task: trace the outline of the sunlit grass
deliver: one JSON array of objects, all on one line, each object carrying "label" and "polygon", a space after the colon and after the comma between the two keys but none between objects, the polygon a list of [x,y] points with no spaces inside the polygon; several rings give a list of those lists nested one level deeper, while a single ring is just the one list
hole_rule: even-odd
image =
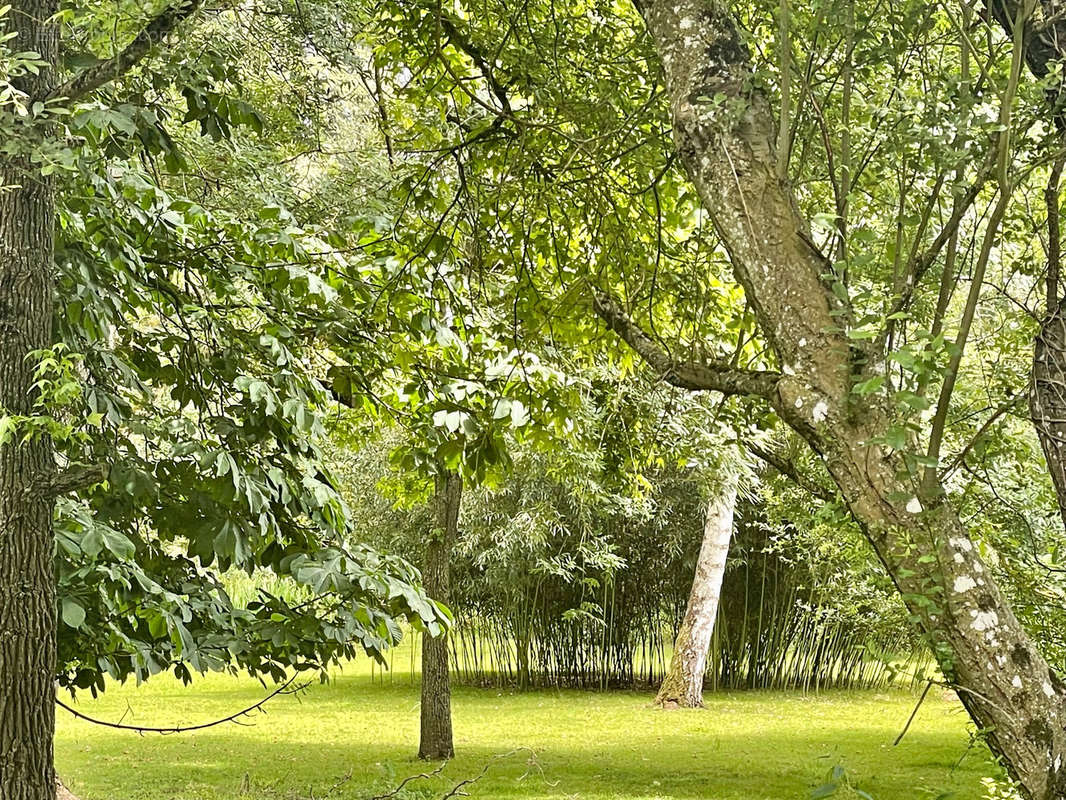
[{"label": "sunlit grass", "polygon": [[[520,693],[465,688],[456,690],[454,706],[457,757],[438,778],[413,784],[406,797],[439,797],[460,779],[475,776],[492,761],[483,779],[466,789],[475,797],[494,798],[625,800],[764,800],[807,797],[835,764],[843,765],[853,783],[879,800],[934,799],[950,792],[952,800],[979,800],[983,795],[979,778],[996,773],[981,747],[968,748],[967,721],[959,705],[932,691],[900,746],[891,746],[917,700],[910,692],[738,693],[708,695],[707,710],[664,712],[650,708],[651,693],[551,691]],[[409,653],[400,650],[395,657],[396,672],[373,681],[366,661],[345,668],[330,685],[315,685],[301,695],[277,697],[246,726],[228,725],[190,734],[144,737],[73,720],[61,709],[55,755],[61,775],[83,800],[218,800],[235,798],[320,798],[336,785],[330,798],[367,798],[428,767],[417,760],[418,693],[408,671]],[[80,710],[108,720],[159,726],[194,723],[226,715],[263,697],[264,688],[252,680],[212,675],[186,688],[170,678],[156,678],[142,687],[115,686],[97,701],[79,698]],[[493,761],[495,755],[530,747],[536,761],[526,751]]]}]

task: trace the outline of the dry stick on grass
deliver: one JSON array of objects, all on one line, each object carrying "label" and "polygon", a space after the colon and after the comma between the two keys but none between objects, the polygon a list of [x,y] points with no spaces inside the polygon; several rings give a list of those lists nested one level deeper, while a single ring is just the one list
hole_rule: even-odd
[{"label": "dry stick on grass", "polygon": [[352,772],[350,769],[345,776],[338,781],[323,795],[319,798],[316,798],[312,787],[309,791],[310,800],[325,800],[331,796],[341,787],[350,781],[352,777]]},{"label": "dry stick on grass", "polygon": [[240,725],[247,724],[240,721],[242,717],[249,715],[257,711],[265,713],[264,705],[275,697],[285,694],[296,694],[306,689],[311,683],[304,683],[290,689],[296,678],[294,675],[277,689],[256,703],[242,710],[223,718],[208,722],[190,726],[162,727],[153,727],[132,725],[110,722],[93,718],[78,711],[57,698],[55,703],[77,718],[94,724],[116,729],[133,731],[140,734],[153,733],[164,735],[201,730],[232,722]]},{"label": "dry stick on grass", "polygon": [[[468,796],[467,792],[463,791],[464,787],[474,784],[483,778],[495,762],[505,759],[522,752],[530,753],[527,763],[531,767],[536,767],[539,771],[544,772],[537,761],[535,751],[527,747],[519,747],[505,753],[496,755],[482,767],[481,771],[475,777],[462,780],[458,783],[446,794],[442,796],[440,800],[450,800],[450,798]],[[530,774],[528,770],[519,780]]]},{"label": "dry stick on grass", "polygon": [[[464,789],[482,779],[496,762],[509,758],[519,753],[529,753],[529,758],[527,763],[530,768],[517,780],[522,781],[534,767],[543,777],[543,769],[537,760],[535,751],[527,747],[518,747],[507,752],[495,755],[487,762],[483,766],[479,773],[473,777],[464,779],[455,784],[447,793],[441,796],[440,800],[450,800],[457,797],[465,797],[470,795]],[[407,777],[395,788],[385,793],[369,798],[369,800],[389,800],[395,797],[410,783],[417,780],[431,779],[440,775],[449,762],[445,761],[432,771]],[[558,782],[546,782],[551,786],[557,786]]]},{"label": "dry stick on grass", "polygon": [[396,796],[410,783],[417,780],[430,779],[441,774],[448,762],[443,760],[440,765],[432,771],[409,776],[404,779],[400,784],[390,791],[380,795],[376,795],[368,800],[387,800]]}]

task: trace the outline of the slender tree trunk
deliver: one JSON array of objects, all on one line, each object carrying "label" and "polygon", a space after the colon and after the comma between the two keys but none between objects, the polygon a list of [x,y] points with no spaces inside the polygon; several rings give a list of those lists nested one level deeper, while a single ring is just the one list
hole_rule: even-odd
[{"label": "slender tree trunk", "polygon": [[[451,759],[454,755],[451,714],[451,698],[447,634],[436,637],[423,637],[421,697],[421,726],[419,758],[429,760]],[[423,574],[424,587],[430,597],[442,603],[450,602],[450,562],[452,549],[457,533],[462,491],[462,479],[457,473],[448,473],[437,478],[433,502],[434,522],[435,526],[427,546]]]},{"label": "slender tree trunk", "polygon": [[[50,440],[39,438],[23,443],[18,435],[0,448],[0,800],[54,800],[56,789],[53,767],[55,635],[56,615],[53,562],[53,502],[46,490],[55,468]],[[52,180],[43,177],[28,156],[0,159],[0,415],[33,415],[35,398],[29,352],[48,348],[52,344],[54,204]],[[48,87],[57,55],[57,30],[51,19],[59,6],[55,2],[15,2],[6,17],[16,37],[7,45],[14,51],[36,51],[49,66],[16,82],[18,89],[33,98]]]},{"label": "slender tree trunk", "polygon": [[733,528],[737,489],[735,483],[730,483],[722,494],[709,502],[706,515],[704,534],[686,610],[676,641],[669,669],[656,698],[656,704],[666,708],[702,708],[704,676],[720,598],[721,589]]},{"label": "slender tree trunk", "polygon": [[1061,517],[1066,525],[1066,312],[1066,308],[1060,303],[1053,307],[1043,321],[1034,344],[1034,360],[1030,399],[1030,413],[1044,452],[1056,491]]},{"label": "slender tree trunk", "polygon": [[1047,215],[1048,248],[1046,290],[1046,313],[1034,342],[1034,358],[1030,396],[1030,414],[1042,446],[1056,491],[1061,518],[1066,525],[1066,314],[1066,310],[1059,295],[1061,262],[1060,197],[1060,182],[1065,160],[1061,157],[1053,164],[1045,192]]}]

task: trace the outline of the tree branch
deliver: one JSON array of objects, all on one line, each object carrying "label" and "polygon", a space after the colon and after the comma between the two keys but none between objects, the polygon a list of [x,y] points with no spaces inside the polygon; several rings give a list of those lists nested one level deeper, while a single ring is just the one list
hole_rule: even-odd
[{"label": "tree branch", "polygon": [[395,788],[384,793],[374,796],[369,800],[390,800],[398,796],[405,788],[410,783],[417,780],[428,780],[433,778],[439,776],[449,762],[445,760],[436,768],[430,772],[425,772],[405,777]]},{"label": "tree branch", "polygon": [[909,264],[907,273],[898,289],[899,295],[890,313],[902,311],[908,308],[922,279],[935,262],[944,247],[958,229],[962,220],[974,204],[984,186],[994,173],[994,160],[989,158],[982,166],[972,183],[954,205],[949,219],[928,247]]},{"label": "tree branch", "polygon": [[1010,149],[1013,102],[1019,86],[1023,57],[1023,35],[1031,8],[1019,8],[1017,18],[1014,23],[1014,50],[1008,82],[1001,99],[999,118],[1000,127],[996,143],[997,163],[996,172],[999,196],[985,229],[980,252],[973,270],[970,288],[959,324],[954,346],[944,377],[930,429],[926,456],[931,465],[926,466],[922,484],[931,495],[939,482],[938,463],[951,399],[958,377],[962,359],[976,311],[985,273],[996,238],[1010,202],[1014,187],[1010,181]]},{"label": "tree branch", "polygon": [[777,122],[768,94],[757,87],[749,48],[725,0],[645,0],[638,5],[662,61],[676,150],[706,209],[759,324],[760,332],[786,373],[803,376],[804,386],[834,408],[849,395],[849,342],[841,328],[842,315],[846,320],[846,304],[833,293],[831,267],[822,253],[810,244],[810,222],[800,213],[789,184],[779,179],[776,154]]},{"label": "tree branch", "polygon": [[673,385],[693,391],[712,390],[728,395],[745,395],[770,399],[775,392],[780,375],[774,372],[739,369],[726,364],[675,361],[643,330],[635,323],[614,299],[605,293],[597,292],[594,297],[593,307],[595,311],[619,337],[623,339],[635,352],[665,380]]},{"label": "tree branch", "polygon": [[109,465],[105,464],[84,465],[74,464],[50,476],[44,476],[33,484],[27,493],[38,499],[53,499],[107,480],[110,470]]},{"label": "tree branch", "polygon": [[441,28],[451,44],[464,53],[472,60],[482,74],[494,95],[500,103],[505,116],[509,117],[513,116],[512,108],[506,88],[498,80],[494,69],[490,65],[487,57],[472,42],[469,38],[460,32],[451,19],[442,13],[437,18]]},{"label": "tree branch", "polygon": [[75,101],[123,75],[139,63],[159,43],[202,6],[204,0],[176,0],[173,4],[157,16],[122,50],[112,57],[86,69],[56,87],[43,99],[47,101],[62,98]]},{"label": "tree branch", "polygon": [[1061,262],[1061,240],[1059,202],[1060,198],[1060,181],[1066,160],[1066,156],[1058,155],[1053,163],[1044,195],[1047,212],[1048,245],[1046,288],[1046,312],[1050,313],[1059,303],[1060,266]]},{"label": "tree branch", "polygon": [[57,698],[56,704],[77,718],[98,725],[116,729],[133,731],[141,734],[148,733],[158,733],[163,735],[201,730],[230,722],[240,724],[240,718],[251,714],[256,711],[262,711],[264,705],[270,700],[279,695],[286,694],[293,694],[303,691],[310,684],[304,683],[290,689],[296,678],[295,675],[271,693],[256,703],[242,710],[217,720],[190,726],[182,726],[161,728],[130,725],[105,721],[88,716],[78,711]]},{"label": "tree branch", "polygon": [[788,460],[751,442],[742,443],[750,452],[789,480],[815,497],[826,502],[834,502],[839,499],[835,493],[800,473],[796,466]]}]

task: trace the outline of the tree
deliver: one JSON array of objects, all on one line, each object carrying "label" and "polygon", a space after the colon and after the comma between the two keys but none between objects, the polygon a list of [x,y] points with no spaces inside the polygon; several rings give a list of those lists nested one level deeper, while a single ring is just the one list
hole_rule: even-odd
[{"label": "tree", "polygon": [[[146,677],[168,668],[188,682],[194,670],[240,669],[277,678],[288,668],[315,668],[363,650],[378,654],[400,636],[396,616],[435,633],[440,611],[414,587],[414,575],[404,564],[343,543],[349,522],[329,475],[321,470],[323,392],[308,371],[297,331],[309,316],[321,324],[329,291],[320,278],[322,240],[295,226],[279,207],[244,209],[244,217],[203,207],[165,185],[184,164],[181,147],[167,131],[176,102],[184,103],[200,134],[221,140],[240,124],[255,128],[260,118],[229,94],[240,78],[210,44],[189,57],[190,19],[200,8],[198,0],[178,1],[114,18],[110,10],[23,1],[4,7],[2,122],[4,142],[0,163],[0,329],[0,511],[0,743],[0,798],[54,798],[51,752],[55,681],[70,689],[101,690],[106,678]],[[243,608],[229,599],[218,573],[231,568],[269,567],[291,583],[298,602],[263,594]],[[185,38],[170,47],[166,71],[139,67],[179,27]]]},{"label": "tree", "polygon": [[712,635],[718,612],[718,603],[733,531],[733,521],[737,495],[736,481],[727,481],[708,503],[703,537],[685,613],[675,640],[669,671],[660,686],[655,703],[665,708],[696,708],[703,706],[703,684]]},{"label": "tree", "polygon": [[[326,341],[336,362],[329,371],[333,393],[352,409],[368,409],[407,431],[407,441],[392,452],[392,464],[403,472],[405,504],[422,502],[431,483],[429,502],[431,520],[423,534],[421,553],[425,591],[436,601],[448,604],[453,547],[457,537],[464,483],[473,486],[498,480],[509,468],[509,442],[518,438],[544,441],[567,432],[565,380],[533,354],[515,348],[505,337],[509,334],[490,292],[483,293],[479,304],[465,272],[446,260],[447,250],[437,264],[420,257],[422,230],[405,231],[398,220],[395,236],[385,239],[374,234],[376,253],[384,253],[376,267],[388,270],[388,303],[373,329],[380,345],[377,369],[367,369],[359,351],[353,351],[337,338]],[[424,641],[422,661],[420,759],[448,759],[454,756],[450,703],[449,644],[446,631]],[[403,307],[411,318],[394,311]]]},{"label": "tree", "polygon": [[[1066,795],[1066,774],[1061,771],[1065,739],[1061,684],[1019,622],[977,552],[940,482],[938,462],[925,466],[920,475],[889,437],[895,412],[886,399],[870,392],[858,403],[853,387],[880,375],[885,336],[875,336],[872,346],[857,346],[846,325],[847,308],[831,285],[832,266],[812,243],[787,182],[777,168],[774,121],[767,94],[754,84],[751,63],[736,20],[722,3],[691,0],[644,3],[639,8],[661,57],[671,103],[676,147],[731,257],[732,266],[759,318],[760,329],[775,352],[782,369],[752,372],[712,363],[680,363],[668,356],[609,299],[600,298],[597,310],[609,325],[668,379],[686,387],[762,397],[816,450],[897,586],[944,673],[1012,776],[1032,798],[1054,798]],[[938,406],[938,418],[946,416],[958,363],[975,308],[976,294],[972,292]],[[1011,191],[1007,178],[1009,134],[998,136],[999,199],[994,212],[1001,218]],[[1008,128],[1020,69],[1021,49],[1016,45],[1010,83],[1001,103],[1000,122]],[[921,273],[909,275],[896,305],[904,309]],[[995,227],[984,238],[979,267],[987,262]],[[1015,45],[1020,42],[1021,20],[1015,20]],[[934,422],[933,437],[943,429]]]},{"label": "tree", "polygon": [[[56,796],[51,747],[54,728],[55,594],[52,567],[53,539],[52,518],[55,499],[56,471],[48,438],[41,436],[24,443],[8,441],[0,446],[0,695],[0,747],[6,755],[0,771],[0,795],[6,800],[42,800]],[[29,416],[35,412],[36,394],[30,354],[51,347],[54,201],[52,179],[40,175],[27,153],[0,161],[0,324],[0,404],[7,414]],[[46,1],[15,4],[8,19],[14,51],[37,54],[13,76],[11,88],[37,103],[53,88],[58,55],[57,3]]]},{"label": "tree", "polygon": [[[427,760],[452,759],[454,754],[451,712],[451,695],[448,640],[444,637],[432,637],[423,642],[419,758]],[[450,571],[452,551],[457,534],[462,491],[462,476],[455,472],[445,472],[436,478],[432,504],[433,508],[434,528],[429,532],[423,571],[424,584],[428,593],[442,603],[450,603]]]}]

